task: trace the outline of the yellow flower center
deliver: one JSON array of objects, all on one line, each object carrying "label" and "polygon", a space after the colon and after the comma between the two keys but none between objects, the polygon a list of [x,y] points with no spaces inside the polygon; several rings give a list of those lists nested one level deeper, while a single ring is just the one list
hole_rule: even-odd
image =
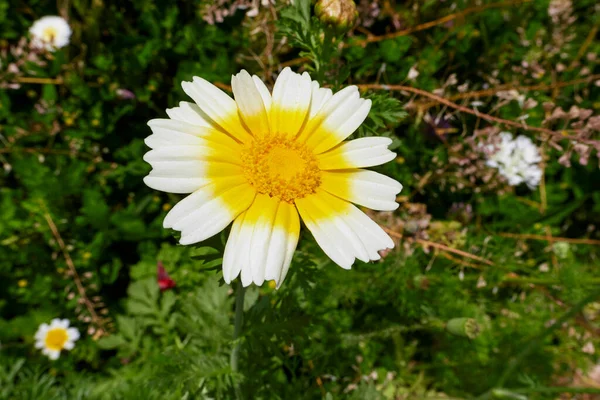
[{"label": "yellow flower center", "polygon": [[321,182],[320,172],[317,161],[314,155],[305,145],[281,136],[271,136],[257,139],[243,149],[242,154],[242,159],[245,175],[249,182],[259,193],[278,198],[289,203],[293,203],[295,199],[302,198],[310,194],[315,193]]},{"label": "yellow flower center", "polygon": [[54,42],[55,37],[57,36],[57,32],[55,28],[53,27],[48,27],[43,31],[43,35],[42,36],[44,41],[51,43]]},{"label": "yellow flower center", "polygon": [[51,350],[57,350],[59,351],[63,349],[65,344],[68,340],[68,336],[67,331],[63,328],[55,328],[48,331],[46,335],[45,342],[46,347]]}]

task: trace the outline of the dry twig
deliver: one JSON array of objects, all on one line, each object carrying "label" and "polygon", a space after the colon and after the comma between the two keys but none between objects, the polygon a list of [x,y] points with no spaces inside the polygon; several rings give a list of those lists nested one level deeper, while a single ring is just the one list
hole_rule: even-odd
[{"label": "dry twig", "polygon": [[353,42],[351,45],[366,45],[366,44],[395,38],[408,35],[413,33],[431,28],[471,14],[494,8],[501,8],[530,2],[534,0],[511,0],[507,1],[494,3],[471,7],[450,15],[409,28],[403,30],[390,33],[384,35],[367,37],[366,39]]},{"label": "dry twig", "polygon": [[93,303],[87,296],[85,288],[77,271],[67,248],[57,227],[47,209],[44,203],[40,200],[40,204],[43,210],[43,215],[55,239],[59,246],[65,260],[67,266],[75,284],[79,295],[89,314],[91,319],[91,324],[94,328],[93,338],[98,339],[106,333],[105,326],[106,318],[99,316]]},{"label": "dry twig", "polygon": [[532,126],[528,125],[523,122],[518,122],[497,117],[454,103],[447,99],[424,90],[402,85],[365,84],[358,85],[360,89],[373,89],[399,91],[403,91],[412,93],[430,98],[449,107],[465,113],[473,115],[489,122],[493,122],[507,126],[511,126],[525,130],[543,133],[561,140],[572,140],[591,145],[596,145],[596,141],[563,134],[546,128]]}]

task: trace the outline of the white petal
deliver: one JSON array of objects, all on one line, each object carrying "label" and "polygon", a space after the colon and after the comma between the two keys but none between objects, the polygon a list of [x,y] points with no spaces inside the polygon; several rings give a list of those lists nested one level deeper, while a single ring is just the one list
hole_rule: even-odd
[{"label": "white petal", "polygon": [[198,126],[216,128],[216,123],[210,119],[210,117],[203,112],[198,105],[188,102],[183,102],[183,101],[179,103],[179,107],[176,107],[166,110],[167,115],[172,119],[185,122],[189,124]]},{"label": "white petal", "polygon": [[39,340],[45,338],[47,333],[50,328],[50,327],[48,324],[44,323],[42,323],[39,327],[34,336],[36,340],[37,339]]},{"label": "white petal", "polygon": [[231,137],[222,131],[210,127],[195,125],[183,121],[168,119],[153,119],[148,122],[148,126],[152,129],[153,134],[145,139],[145,144],[151,148],[155,148],[163,146],[202,145],[207,145],[206,141],[217,143],[232,148],[239,148],[239,144]]},{"label": "white petal", "polygon": [[173,208],[165,218],[163,225],[181,231],[182,235],[180,240],[180,244],[192,244],[209,238],[222,230],[238,215],[250,206],[255,195],[255,190],[247,184],[244,177],[223,179],[218,182],[214,182],[200,189],[184,199]]},{"label": "white petal", "polygon": [[223,91],[207,81],[199,77],[194,77],[192,82],[183,82],[182,87],[185,93],[193,99],[203,112],[226,132],[242,142],[247,142],[253,138],[245,129],[242,124],[238,114],[238,108],[236,102]]},{"label": "white petal", "polygon": [[274,280],[276,283],[276,288],[279,288],[287,275],[291,262],[297,246],[300,230],[300,221],[298,213],[294,206],[284,202],[282,202],[279,207],[275,221],[275,225],[270,239],[269,252],[266,263],[265,276],[265,280]]},{"label": "white petal", "polygon": [[390,237],[380,226],[364,213],[354,206],[352,206],[346,220],[351,227],[358,233],[361,240],[367,249],[369,253],[371,260],[379,260],[380,258],[379,251],[394,248],[394,242]]},{"label": "white petal", "polygon": [[237,261],[238,255],[242,254],[246,255],[250,252],[241,249],[243,245],[248,245],[250,241],[242,241],[243,238],[240,234],[246,212],[242,212],[234,221],[225,247],[223,259],[223,275],[224,281],[228,284],[240,274],[242,267],[242,263]]},{"label": "white petal", "polygon": [[317,242],[331,259],[343,268],[350,268],[355,258],[365,261],[381,259],[378,251],[388,248],[393,248],[394,244],[387,234],[373,221],[353,205],[319,189],[316,194],[296,201],[298,209],[303,220],[314,235]]},{"label": "white petal", "polygon": [[313,218],[303,205],[301,201],[297,199],[296,204],[302,220],[313,235],[318,244],[329,258],[341,267],[345,269],[350,269],[355,259],[351,250],[347,248],[346,244],[341,237],[337,235],[337,231],[335,227],[327,223],[323,224],[322,221]]},{"label": "white petal", "polygon": [[322,178],[322,188],[332,194],[348,201],[376,210],[389,211],[397,209],[399,205],[396,201],[396,195],[402,190],[402,185],[397,181],[386,176],[373,171],[363,170],[354,170],[350,171],[323,171]]},{"label": "white petal", "polygon": [[369,258],[367,250],[363,245],[356,233],[350,228],[343,217],[344,211],[350,204],[331,195],[319,189],[316,194],[295,201],[303,221],[314,235],[317,242],[331,259],[343,268],[350,268],[355,258],[368,262]]},{"label": "white petal", "polygon": [[280,74],[277,79],[273,89],[272,102],[270,114],[271,130],[274,133],[286,135],[292,137],[298,133],[305,122],[310,108],[312,90],[310,77],[305,73],[301,75],[293,72],[287,66]]},{"label": "white petal", "polygon": [[267,111],[261,94],[253,79],[247,71],[243,70],[233,77],[231,82],[233,94],[242,118],[252,133],[256,136],[263,136],[268,134],[270,129]]},{"label": "white petal", "polygon": [[175,194],[186,194],[194,192],[207,184],[212,180],[204,178],[197,178],[183,177],[181,178],[165,177],[145,176],[143,180],[146,185],[152,189]]},{"label": "white petal", "polygon": [[312,81],[311,87],[312,91],[311,106],[310,104],[309,118],[313,118],[321,109],[326,102],[333,96],[331,89],[325,88],[320,88],[317,81]]},{"label": "white petal", "polygon": [[72,327],[67,329],[68,339],[70,341],[75,341],[79,339],[80,338],[80,334],[78,330],[78,329]]},{"label": "white petal", "polygon": [[58,359],[60,355],[60,351],[58,350],[50,350],[48,349],[46,354],[49,358],[49,359],[53,360],[57,360]]},{"label": "white petal", "polygon": [[271,94],[268,89],[264,83],[258,76],[254,75],[253,74],[252,78],[256,86],[256,87],[260,94],[263,101],[263,103],[268,114],[270,111],[272,102],[272,98]]},{"label": "white petal", "polygon": [[371,106],[371,100],[366,100],[359,98],[355,98],[331,112],[318,129],[312,136],[306,144],[315,150],[313,151],[318,154],[326,151],[334,147],[340,143],[353,133],[363,122],[369,113]]},{"label": "white petal", "polygon": [[379,165],[390,161],[394,159],[396,154],[388,150],[388,146],[392,143],[391,139],[383,137],[365,137],[345,142],[330,150],[317,156],[320,169],[324,170],[356,168],[361,168]]},{"label": "white petal", "polygon": [[271,198],[262,194],[258,194],[250,208],[235,221],[226,246],[223,262],[224,279],[228,284],[241,273],[242,285],[247,286],[252,283],[260,286],[267,280],[275,280],[279,286],[287,274],[298,239],[300,226],[297,212],[293,205],[283,202],[276,198]]},{"label": "white petal", "polygon": [[36,340],[34,347],[38,349],[41,349],[45,347],[45,342],[42,340],[38,340],[37,342]]},{"label": "white petal", "polygon": [[70,350],[72,350],[75,346],[74,342],[70,341],[68,341],[64,343],[63,349]]}]

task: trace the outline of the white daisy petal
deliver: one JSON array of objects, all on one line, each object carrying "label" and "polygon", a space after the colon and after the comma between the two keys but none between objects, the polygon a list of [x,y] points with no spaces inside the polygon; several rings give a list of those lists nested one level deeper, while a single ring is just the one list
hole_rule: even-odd
[{"label": "white daisy petal", "polygon": [[70,341],[75,341],[79,339],[80,338],[80,334],[78,330],[78,329],[72,327],[67,329],[68,339]]},{"label": "white daisy petal", "polygon": [[242,118],[254,136],[260,137],[268,134],[270,130],[268,115],[262,96],[253,79],[247,71],[243,70],[233,77],[231,82],[233,94]]},{"label": "white daisy petal", "polygon": [[246,286],[252,283],[260,286],[267,280],[273,280],[280,285],[288,271],[298,239],[300,226],[297,212],[292,205],[259,193],[248,210],[235,221],[226,246],[223,262],[224,279],[228,284],[241,273],[242,284]]},{"label": "white daisy petal", "polygon": [[200,145],[207,145],[207,141],[213,143],[229,147],[235,149],[239,148],[238,143],[231,137],[219,130],[210,127],[195,125],[182,121],[167,119],[154,119],[148,122],[148,126],[152,129],[153,134],[146,138],[145,143],[152,149],[163,146]]},{"label": "white daisy petal", "polygon": [[242,249],[243,244],[249,245],[249,241],[242,241],[241,230],[246,212],[243,212],[234,220],[224,251],[222,269],[223,267],[223,277],[226,283],[228,284],[240,274],[242,267],[242,263],[238,261],[238,254],[246,254],[250,253],[246,249]]},{"label": "white daisy petal", "polygon": [[349,225],[358,235],[363,244],[367,249],[371,260],[379,260],[381,257],[378,252],[382,250],[390,249],[394,248],[394,242],[384,230],[375,222],[356,207],[351,205],[345,218],[346,221]]},{"label": "white daisy petal", "polygon": [[362,99],[356,86],[350,86],[341,90],[335,94],[323,105],[318,113],[308,122],[307,126],[300,135],[299,140],[304,142],[318,154],[328,150],[337,145],[354,132],[362,123],[370,111],[371,101]]},{"label": "white daisy petal", "polygon": [[71,350],[75,347],[75,343],[71,341],[66,341],[63,347],[63,349],[67,350]]},{"label": "white daisy petal", "polygon": [[355,260],[352,249],[349,249],[343,238],[338,237],[337,228],[327,223],[322,223],[322,220],[314,219],[312,214],[305,207],[301,199],[296,201],[297,208],[303,221],[314,237],[316,241],[328,257],[342,268],[346,269],[350,269]]},{"label": "white daisy petal", "polygon": [[252,136],[243,126],[238,113],[238,108],[236,102],[223,91],[207,81],[199,77],[194,77],[192,82],[183,82],[182,87],[185,93],[193,99],[203,112],[226,132],[241,142],[247,142],[252,140]]},{"label": "white daisy petal", "polygon": [[48,324],[44,323],[42,323],[39,327],[34,336],[36,340],[43,340],[45,337],[50,327]]},{"label": "white daisy petal", "polygon": [[52,360],[56,360],[58,359],[60,355],[60,351],[58,350],[49,350],[48,348],[47,352],[47,356]]},{"label": "white daisy petal", "polygon": [[312,87],[312,95],[310,109],[309,114],[309,118],[313,118],[321,109],[326,102],[333,96],[331,89],[325,88],[320,88],[318,82],[312,81],[311,85]]},{"label": "white daisy petal", "polygon": [[345,142],[330,150],[317,156],[319,163],[319,167],[323,170],[361,168],[374,166],[389,162],[395,158],[396,154],[388,150],[388,146],[392,143],[391,139],[383,137],[365,137]]},{"label": "white daisy petal", "polygon": [[200,189],[179,202],[167,215],[163,223],[165,227],[169,227],[181,231],[182,235],[180,240],[180,244],[192,244],[207,239],[224,229],[235,217],[248,208],[255,196],[255,190],[246,183],[242,177],[224,179],[212,183]]},{"label": "white daisy petal", "polygon": [[270,113],[271,106],[272,102],[272,98],[271,94],[268,89],[264,83],[258,76],[254,75],[252,77],[257,89],[260,94],[267,113]]},{"label": "white daisy petal", "polygon": [[188,102],[182,102],[179,103],[179,107],[176,107],[166,110],[167,115],[173,120],[181,121],[193,125],[210,128],[216,128],[216,123],[209,118],[200,108],[198,105]]},{"label": "white daisy petal", "polygon": [[349,269],[357,257],[362,261],[376,260],[380,259],[378,251],[393,247],[394,243],[384,231],[372,220],[353,205],[319,189],[316,194],[297,200],[296,204],[301,217],[315,237],[317,242],[331,259],[343,268]]},{"label": "white daisy petal", "polygon": [[332,194],[353,203],[376,210],[389,211],[397,209],[399,205],[396,201],[396,196],[402,189],[402,185],[397,181],[386,176],[372,171],[364,170],[352,170],[348,171],[323,171],[322,178],[322,188]]},{"label": "white daisy petal", "polygon": [[270,113],[271,131],[283,135],[290,137],[294,137],[298,133],[305,122],[310,108],[311,98],[311,80],[307,73],[302,75],[292,72],[290,68],[286,67],[279,75],[274,85],[272,97],[272,103]]}]

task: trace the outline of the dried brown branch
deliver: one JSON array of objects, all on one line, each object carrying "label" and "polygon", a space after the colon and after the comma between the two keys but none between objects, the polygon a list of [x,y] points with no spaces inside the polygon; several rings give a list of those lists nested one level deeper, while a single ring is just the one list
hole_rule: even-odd
[{"label": "dried brown branch", "polygon": [[[592,75],[587,77],[565,82],[556,82],[552,84],[540,84],[528,86],[516,86],[512,84],[506,84],[497,86],[493,88],[483,90],[461,93],[449,96],[445,99],[452,101],[466,99],[488,97],[507,90],[515,90],[519,92],[552,90],[584,83],[589,83],[600,79],[600,74]],[[425,110],[440,103],[436,101],[433,101],[417,105],[420,110]]]},{"label": "dried brown branch", "polygon": [[452,248],[443,244],[429,241],[422,239],[416,239],[415,241],[421,245],[425,247],[432,247],[440,249],[444,251],[456,254],[468,258],[472,259],[491,266],[496,265],[491,261],[486,259],[472,254],[464,251]]},{"label": "dried brown branch", "polygon": [[583,57],[588,48],[593,42],[595,38],[598,31],[598,25],[595,25],[590,31],[584,42],[578,52],[575,58],[570,65],[567,70],[571,70],[575,68],[578,64],[579,60]]},{"label": "dried brown branch", "polygon": [[526,240],[536,240],[552,242],[562,242],[576,244],[600,245],[600,240],[588,239],[567,238],[561,237],[556,237],[540,235],[530,234],[517,234],[511,233],[504,232],[500,233],[497,233],[497,235],[502,237],[519,239]]},{"label": "dried brown branch", "polygon": [[68,268],[71,277],[72,277],[81,300],[85,306],[91,318],[91,325],[94,327],[93,338],[98,339],[106,333],[105,324],[107,322],[107,318],[99,316],[93,303],[87,296],[86,290],[76,269],[72,259],[59,231],[44,203],[40,200],[40,204],[43,210],[43,215],[55,239],[59,246]]},{"label": "dried brown branch", "polygon": [[[415,238],[414,241],[423,247],[431,247],[439,249],[446,252],[452,253],[468,258],[472,259],[491,266],[496,265],[491,261],[486,259],[464,251],[457,249],[452,248],[443,244],[430,241],[422,239]],[[383,230],[389,234],[389,235],[398,239],[403,239],[404,237],[402,234],[388,228],[382,227]]]},{"label": "dried brown branch", "polygon": [[54,78],[49,78],[29,77],[16,77],[15,80],[16,83],[37,84],[50,84],[59,85],[64,83],[62,77]]},{"label": "dried brown branch", "polygon": [[512,1],[507,1],[488,4],[468,8],[456,13],[406,29],[378,36],[370,36],[363,40],[356,41],[348,45],[366,45],[366,44],[395,38],[408,35],[413,33],[431,28],[471,14],[494,8],[502,8],[527,3],[534,0],[510,0]]},{"label": "dried brown branch", "polygon": [[563,140],[568,139],[591,145],[596,145],[595,141],[568,135],[545,128],[532,126],[526,124],[522,122],[518,122],[497,117],[457,104],[447,99],[424,90],[402,85],[365,84],[358,85],[360,89],[373,89],[399,91],[403,91],[412,93],[430,98],[449,107],[465,113],[473,115],[489,122],[493,122],[507,126],[511,126],[525,130],[543,133],[559,140]]}]

